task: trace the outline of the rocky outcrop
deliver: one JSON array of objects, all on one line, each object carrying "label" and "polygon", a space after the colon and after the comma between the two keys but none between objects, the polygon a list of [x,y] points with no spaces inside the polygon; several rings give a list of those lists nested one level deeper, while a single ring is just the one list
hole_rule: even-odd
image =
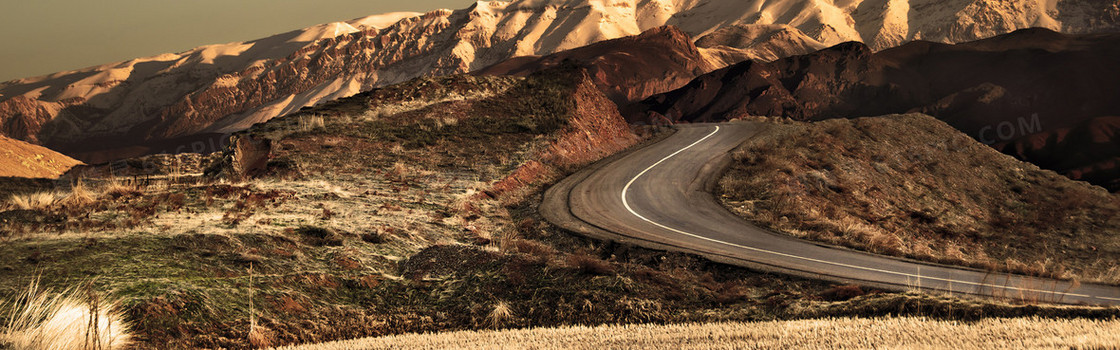
[{"label": "rocky outcrop", "polygon": [[240,133],[231,137],[230,145],[212,162],[204,169],[203,175],[211,179],[218,178],[237,181],[268,176],[280,178],[294,178],[301,175],[298,164],[284,157],[277,157],[273,139],[265,137],[260,137],[245,133]]},{"label": "rocky outcrop", "polygon": [[57,110],[69,104],[80,104],[80,99],[61,102],[46,103],[23,96],[15,96],[0,103],[0,131],[7,136],[31,142],[38,142],[38,135],[44,124],[50,121],[55,115]]},{"label": "rocky outcrop", "polygon": [[574,76],[574,87],[565,97],[569,106],[567,126],[554,134],[554,138],[547,148],[533,156],[509,175],[493,183],[482,193],[487,196],[498,198],[529,186],[539,186],[552,180],[565,172],[569,172],[618,152],[637,143],[639,139],[632,131],[614,103],[597,87],[596,80],[584,69],[570,69]]},{"label": "rocky outcrop", "polygon": [[820,116],[841,114],[860,115],[867,107],[865,97],[878,94],[882,89],[868,85],[865,81],[872,81],[882,76],[883,64],[874,58],[868,46],[855,42],[849,42],[806,55],[793,57],[773,62],[748,61],[725,68],[700,77],[678,90],[654,96],[628,108],[630,120],[638,122],[665,119],[673,121],[704,122],[720,121],[745,116],[784,116],[796,119],[814,119]]}]

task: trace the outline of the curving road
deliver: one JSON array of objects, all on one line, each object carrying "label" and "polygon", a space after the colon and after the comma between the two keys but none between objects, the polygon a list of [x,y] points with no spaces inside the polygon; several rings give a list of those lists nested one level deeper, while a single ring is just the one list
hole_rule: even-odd
[{"label": "curving road", "polygon": [[540,211],[549,221],[571,230],[593,236],[658,249],[696,253],[716,261],[758,269],[846,283],[856,283],[894,290],[916,289],[939,290],[945,292],[1062,303],[1120,304],[1120,287],[1103,285],[1085,284],[1015,275],[999,274],[974,269],[932,264],[871,254],[802,240],[761,229],[727,211],[711,194],[714,185],[730,160],[729,153],[745,140],[764,130],[763,124],[741,122],[715,124],[698,124],[678,126],[675,133],[659,141],[601,161],[565,179],[547,191]]}]

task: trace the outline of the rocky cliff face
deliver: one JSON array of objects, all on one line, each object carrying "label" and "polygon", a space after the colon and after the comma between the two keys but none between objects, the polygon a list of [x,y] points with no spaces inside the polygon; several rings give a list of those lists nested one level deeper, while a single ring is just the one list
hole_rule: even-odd
[{"label": "rocky cliff face", "polygon": [[1117,27],[1116,5],[1095,1],[974,0],[938,1],[853,1],[840,5],[810,0],[767,0],[747,3],[740,0],[520,0],[516,1],[481,1],[462,11],[439,10],[423,14],[397,14],[322,25],[250,42],[208,46],[184,52],[138,59],[0,84],[0,130],[6,135],[38,143],[93,161],[180,148],[204,138],[243,129],[251,125],[317,103],[415,77],[474,71],[517,56],[550,54],[667,25],[676,25],[692,37],[709,36],[702,44],[726,63],[748,58],[770,59],[797,52],[799,48],[861,40],[878,50],[915,38],[951,42],[974,39],[1029,26],[1039,26],[1071,32],[1109,30]]},{"label": "rocky cliff face", "polygon": [[[1120,115],[1120,102],[1111,96],[1120,90],[1120,69],[1112,63],[1120,60],[1120,34],[1067,35],[1043,29],[1028,29],[984,40],[953,45],[917,41],[876,53],[862,43],[844,43],[815,53],[768,62],[744,62],[702,76],[680,89],[651,97],[628,108],[631,121],[720,121],[749,115],[780,116],[808,120],[913,112],[929,113],[987,144],[1009,141],[1040,132],[1045,134],[1017,141],[1004,151],[1073,176],[1073,168],[1108,168],[1103,162],[1120,155],[1113,148],[1086,141],[1067,142],[1045,141],[1069,131],[1062,131],[1098,117]],[[1099,122],[1090,122],[1083,133],[1112,133]],[[1113,179],[1079,175],[1075,176],[1104,185]],[[1080,157],[1093,153],[1092,162]],[[1098,169],[1081,172],[1106,174]]]}]

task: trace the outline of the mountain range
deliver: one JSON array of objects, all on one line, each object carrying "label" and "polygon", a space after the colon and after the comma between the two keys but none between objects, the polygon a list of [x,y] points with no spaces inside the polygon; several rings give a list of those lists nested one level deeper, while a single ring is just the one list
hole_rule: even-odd
[{"label": "mountain range", "polygon": [[523,0],[515,1],[480,1],[463,10],[439,10],[426,13],[394,13],[316,26],[253,41],[201,47],[180,53],[161,55],[0,83],[0,132],[10,137],[37,143],[92,163],[151,153],[193,150],[197,144],[212,144],[223,135],[314,104],[412,78],[478,71],[518,56],[544,56],[671,25],[690,37],[704,62],[681,65],[694,65],[666,80],[611,96],[617,102],[636,100],[678,86],[689,75],[747,59],[769,61],[853,40],[865,42],[870,51],[885,49],[913,39],[947,42],[970,41],[1029,27],[1040,27],[1072,33],[1108,31],[1118,28],[1120,13],[1115,3],[1089,0],[1063,1],[1002,1],[980,0],[939,1],[677,0]]}]

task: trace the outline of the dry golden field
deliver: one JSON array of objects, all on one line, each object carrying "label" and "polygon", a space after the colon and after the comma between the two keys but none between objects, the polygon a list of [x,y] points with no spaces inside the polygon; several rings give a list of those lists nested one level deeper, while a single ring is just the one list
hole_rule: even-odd
[{"label": "dry golden field", "polygon": [[619,325],[592,327],[571,327],[492,331],[467,331],[433,334],[410,334],[280,348],[290,350],[380,349],[420,348],[429,349],[466,349],[489,348],[517,349],[534,348],[597,349],[745,349],[825,349],[844,348],[941,349],[1116,348],[1120,342],[1120,321],[1107,321],[1076,319],[996,318],[972,322],[942,321],[923,318],[831,318],[810,320],[663,325]]}]

